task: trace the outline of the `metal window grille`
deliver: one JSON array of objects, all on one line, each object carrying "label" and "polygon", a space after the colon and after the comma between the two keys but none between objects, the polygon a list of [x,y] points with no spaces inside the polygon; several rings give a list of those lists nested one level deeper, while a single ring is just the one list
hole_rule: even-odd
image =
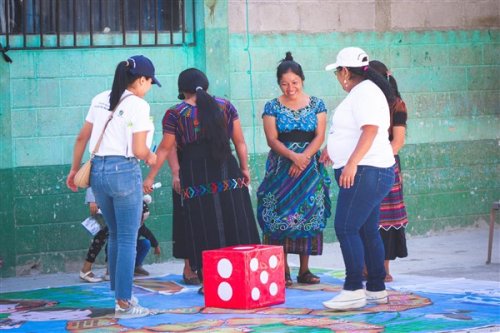
[{"label": "metal window grille", "polygon": [[105,47],[164,46],[185,45],[194,45],[195,17],[194,0],[0,0],[0,43],[14,49],[80,48]]}]

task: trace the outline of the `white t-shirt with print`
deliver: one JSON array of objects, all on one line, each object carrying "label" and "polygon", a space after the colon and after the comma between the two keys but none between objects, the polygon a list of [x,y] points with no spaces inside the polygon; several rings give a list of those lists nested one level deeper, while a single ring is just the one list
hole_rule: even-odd
[{"label": "white t-shirt with print", "polygon": [[[134,133],[148,131],[146,143],[149,148],[152,142],[154,131],[154,125],[150,115],[150,105],[143,99],[135,95],[126,89],[122,96],[132,94],[120,103],[113,115],[113,119],[109,123],[105,131],[103,139],[96,156],[117,156],[134,157],[132,149],[132,139]],[[92,153],[111,111],[109,111],[109,96],[111,91],[106,91],[97,95],[93,99],[86,118],[87,121],[93,124],[93,128],[89,144],[89,152]]]},{"label": "white t-shirt with print", "polygon": [[392,149],[388,136],[388,129],[390,125],[390,113],[388,103],[382,91],[371,80],[364,80],[354,87],[342,102],[338,106],[333,113],[327,145],[329,157],[333,162],[333,168],[337,169],[345,166],[356,146],[362,133],[362,126],[367,125],[373,125],[378,126],[378,131],[372,145],[358,165],[365,165],[383,168],[392,166],[395,162]]}]

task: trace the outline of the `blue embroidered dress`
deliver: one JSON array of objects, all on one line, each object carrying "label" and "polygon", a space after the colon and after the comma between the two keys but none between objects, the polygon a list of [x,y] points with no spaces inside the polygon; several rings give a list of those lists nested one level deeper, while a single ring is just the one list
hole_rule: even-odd
[{"label": "blue embroidered dress", "polygon": [[[286,253],[311,254],[321,254],[322,248],[322,235],[327,219],[331,214],[331,202],[329,196],[330,179],[323,164],[319,163],[320,152],[316,153],[307,167],[298,177],[290,177],[288,171],[292,164],[290,160],[270,150],[266,164],[266,173],[257,193],[258,206],[257,211],[258,222],[263,232],[264,241],[269,244],[284,244]],[[317,114],[327,111],[323,101],[315,97],[310,97],[310,103],[304,108],[297,110],[292,110],[281,104],[277,98],[266,103],[263,115],[275,117],[278,133],[286,133],[294,131],[314,132],[317,126]],[[303,152],[310,142],[282,141],[287,148],[297,152]],[[311,250],[315,246],[320,249]],[[301,244],[292,244],[296,242]]]}]

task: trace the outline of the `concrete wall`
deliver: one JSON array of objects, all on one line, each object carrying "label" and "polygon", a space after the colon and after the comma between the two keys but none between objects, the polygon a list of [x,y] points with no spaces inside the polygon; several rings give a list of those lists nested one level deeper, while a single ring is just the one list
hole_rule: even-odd
[{"label": "concrete wall", "polygon": [[292,32],[304,34],[331,32],[382,31],[412,31],[470,29],[486,29],[500,26],[500,2],[493,0],[345,0],[229,0],[229,28],[231,33],[239,33],[246,32],[246,17],[248,17],[248,31],[253,34],[272,33],[288,33]]},{"label": "concrete wall", "polygon": [[[258,1],[226,1],[196,1],[197,25],[197,43],[195,47],[79,49],[9,51],[14,64],[0,63],[0,215],[0,255],[5,260],[0,276],[21,275],[37,272],[75,271],[81,264],[91,236],[79,224],[87,215],[82,192],[74,194],[65,188],[65,179],[69,166],[74,139],[83,121],[91,97],[110,86],[116,62],[133,54],[144,53],[155,62],[163,88],[154,87],[146,97],[151,106],[157,128],[156,141],[161,137],[160,121],[166,107],[176,102],[176,79],[179,72],[189,66],[196,66],[208,72],[212,93],[230,98],[239,110],[251,158],[253,196],[263,174],[267,148],[262,129],[260,114],[265,101],[280,94],[274,73],[278,62],[289,49],[306,70],[306,92],[324,99],[331,113],[345,94],[324,67],[343,46],[357,45],[365,49],[371,56],[387,63],[393,71],[409,109],[407,144],[401,153],[404,171],[405,191],[410,217],[409,234],[420,234],[450,227],[466,226],[485,219],[492,201],[500,197],[499,170],[499,69],[499,4],[495,1]],[[158,178],[165,186],[155,192],[148,225],[159,238],[163,251],[162,261],[171,257],[171,218],[170,177],[166,167]],[[335,240],[331,219],[326,234],[327,241]],[[331,197],[335,201],[336,188],[333,184]]]}]

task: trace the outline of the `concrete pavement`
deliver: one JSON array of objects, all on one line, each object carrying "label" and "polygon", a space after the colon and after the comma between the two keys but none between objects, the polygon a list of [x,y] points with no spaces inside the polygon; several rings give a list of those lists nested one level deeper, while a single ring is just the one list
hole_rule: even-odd
[{"label": "concrete pavement", "polygon": [[[462,278],[481,281],[496,281],[500,293],[500,227],[496,225],[491,264],[485,264],[487,256],[488,232],[488,224],[480,223],[476,226],[462,229],[430,234],[425,236],[408,236],[407,240],[409,253],[408,257],[391,262],[391,273],[394,278],[394,286],[401,282],[409,283],[412,276],[435,278]],[[50,287],[57,287],[85,283],[80,280],[77,271],[73,273],[41,274],[11,278],[0,279],[0,292],[7,292]],[[343,261],[338,243],[325,244],[323,256],[311,256],[310,263],[310,268],[326,268],[338,270],[344,270]],[[173,260],[159,264],[146,265],[145,268],[153,275],[182,274],[183,260]],[[292,267],[298,267],[298,255],[289,255],[289,262]],[[98,274],[104,274],[104,266],[93,270]],[[388,287],[392,287],[389,282]]]}]

